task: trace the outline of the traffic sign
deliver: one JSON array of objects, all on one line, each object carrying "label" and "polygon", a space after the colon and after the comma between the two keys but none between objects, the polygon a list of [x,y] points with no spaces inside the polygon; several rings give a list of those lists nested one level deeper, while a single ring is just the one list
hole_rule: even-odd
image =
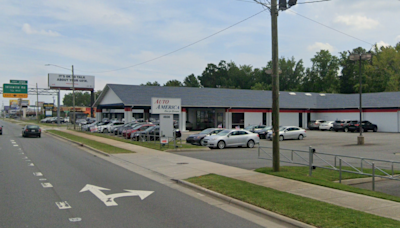
[{"label": "traffic sign", "polygon": [[3,84],[3,97],[8,98],[27,98],[28,96],[28,87],[27,85],[19,84]]},{"label": "traffic sign", "polygon": [[28,84],[28,81],[26,80],[10,80],[10,83],[21,84]]}]

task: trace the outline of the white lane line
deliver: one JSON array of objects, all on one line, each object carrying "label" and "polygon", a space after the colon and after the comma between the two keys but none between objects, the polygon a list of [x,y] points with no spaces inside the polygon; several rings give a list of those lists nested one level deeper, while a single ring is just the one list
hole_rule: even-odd
[{"label": "white lane line", "polygon": [[44,187],[42,188],[52,188],[53,187],[51,183],[42,183],[40,184]]},{"label": "white lane line", "polygon": [[34,166],[34,164],[33,163],[29,163],[28,166]]},{"label": "white lane line", "polygon": [[47,179],[45,178],[40,178],[39,181],[47,181]]},{"label": "white lane line", "polygon": [[57,207],[60,209],[68,209],[73,208],[66,202],[68,201],[63,201],[65,202],[56,202]]},{"label": "white lane line", "polygon": [[16,142],[15,141],[11,141],[12,144],[16,144]]},{"label": "white lane line", "polygon": [[26,156],[24,157],[22,158],[24,159],[28,159],[28,157]]},{"label": "white lane line", "polygon": [[25,153],[21,152],[23,153],[18,153],[21,154],[23,155]]},{"label": "white lane line", "polygon": [[17,147],[19,146],[15,144],[12,146]]},{"label": "white lane line", "polygon": [[28,160],[25,161],[30,162],[32,161],[28,159]]},{"label": "white lane line", "polygon": [[82,219],[78,217],[74,218],[69,218],[69,221],[72,222],[78,222],[82,221]]},{"label": "white lane line", "polygon": [[39,176],[43,176],[44,175],[40,172],[34,172],[33,175],[39,177]]}]

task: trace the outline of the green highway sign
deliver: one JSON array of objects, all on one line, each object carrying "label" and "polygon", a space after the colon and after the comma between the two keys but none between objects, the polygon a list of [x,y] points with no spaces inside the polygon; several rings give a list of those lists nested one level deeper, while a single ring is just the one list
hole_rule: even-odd
[{"label": "green highway sign", "polygon": [[28,86],[27,85],[17,84],[3,84],[3,93],[18,94],[27,94],[28,90]]},{"label": "green highway sign", "polygon": [[10,80],[10,83],[21,84],[28,84],[28,81],[26,80]]}]

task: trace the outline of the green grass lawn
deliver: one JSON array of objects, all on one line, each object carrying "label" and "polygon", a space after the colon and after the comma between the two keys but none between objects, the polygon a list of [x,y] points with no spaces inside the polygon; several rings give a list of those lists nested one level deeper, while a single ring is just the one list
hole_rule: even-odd
[{"label": "green grass lawn", "polygon": [[274,212],[306,223],[317,227],[326,228],[337,228],[341,227],[350,228],[357,228],[361,227],[365,228],[390,227],[400,227],[400,221],[390,219],[342,207],[295,195],[260,186],[246,182],[216,175],[212,174],[203,176],[190,178],[187,181],[231,197],[257,206]]},{"label": "green grass lawn", "polygon": [[[313,170],[312,177],[308,177],[309,171],[308,167],[302,166],[286,166],[284,167],[280,167],[280,172],[274,172],[273,169],[268,167],[256,169],[255,171],[262,173],[268,174],[309,183],[341,190],[370,196],[390,200],[400,202],[400,197],[398,197],[379,192],[374,191],[365,189],[362,189],[351,186],[333,182],[339,180],[339,172],[337,171],[330,170],[318,168]],[[348,179],[363,178],[368,177],[368,176],[350,173],[342,172],[342,180]],[[367,173],[372,173],[372,169],[365,169],[364,167],[363,171]],[[343,167],[343,169],[353,170],[347,167]],[[400,173],[400,171],[395,171],[396,175]],[[383,174],[381,173],[376,170],[376,174]],[[385,170],[386,172],[391,173],[389,170]],[[372,183],[371,188],[372,190]]]},{"label": "green grass lawn", "polygon": [[132,151],[116,147],[106,144],[95,141],[77,136],[60,131],[54,130],[48,130],[46,131],[66,138],[77,142],[81,143],[109,154],[128,153],[135,153]]},{"label": "green grass lawn", "polygon": [[[101,137],[115,140],[140,146],[144,147],[163,151],[171,149],[174,149],[174,145],[172,141],[169,142],[169,146],[160,146],[160,145],[159,141],[153,142],[145,142],[135,141],[128,139],[124,139],[124,138],[111,135],[103,133],[94,133],[82,131],[76,131],[78,132],[97,136]],[[177,140],[176,145],[181,149],[187,149],[202,148],[199,146],[184,143],[180,144],[179,140]],[[186,142],[184,141],[182,140],[182,142]]]}]

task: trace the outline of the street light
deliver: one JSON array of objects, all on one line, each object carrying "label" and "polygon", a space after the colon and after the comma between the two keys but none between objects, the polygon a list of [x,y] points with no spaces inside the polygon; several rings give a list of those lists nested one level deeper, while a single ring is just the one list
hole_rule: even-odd
[{"label": "street light", "polygon": [[372,58],[372,54],[370,53],[357,54],[353,53],[353,54],[350,53],[349,59],[354,62],[359,61],[359,107],[360,115],[359,120],[360,118],[359,125],[359,130],[360,134],[357,139],[357,144],[359,145],[363,145],[364,143],[364,138],[362,134],[363,129],[362,128],[362,87],[361,68],[361,60],[369,60]]},{"label": "street light", "polygon": [[[74,80],[75,82],[74,77],[74,67],[72,64],[72,83],[73,99],[73,129],[76,130],[76,125],[75,121],[76,123],[75,107],[75,95]],[[45,66],[53,66],[61,68],[68,70],[71,70],[68,68],[62,67],[57,65],[51,64],[45,64]]]}]

